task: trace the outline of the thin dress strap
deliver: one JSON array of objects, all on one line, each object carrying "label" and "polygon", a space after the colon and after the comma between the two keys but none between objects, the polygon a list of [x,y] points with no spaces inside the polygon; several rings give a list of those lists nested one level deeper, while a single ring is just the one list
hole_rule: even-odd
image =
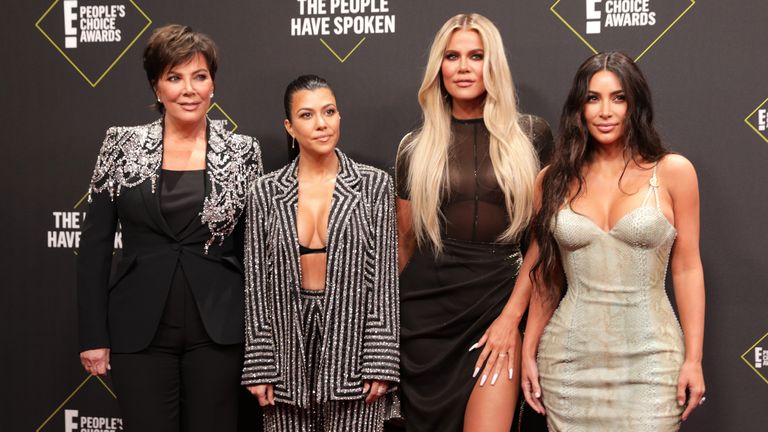
[{"label": "thin dress strap", "polygon": [[649,181],[649,188],[642,204],[643,207],[647,205],[652,193],[653,193],[657,209],[661,208],[659,199],[659,195],[658,191],[659,185],[657,175],[657,170],[658,162],[653,166],[652,175]]}]

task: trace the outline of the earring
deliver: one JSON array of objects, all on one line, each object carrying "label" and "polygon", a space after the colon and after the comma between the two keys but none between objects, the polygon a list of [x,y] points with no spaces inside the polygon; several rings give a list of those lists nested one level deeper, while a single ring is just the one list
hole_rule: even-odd
[{"label": "earring", "polygon": [[291,148],[294,149],[295,149],[295,136],[292,136],[292,141]]},{"label": "earring", "polygon": [[211,100],[214,96],[214,92],[213,91],[210,95]]},{"label": "earring", "polygon": [[160,104],[161,100],[159,96],[158,95],[157,98],[157,102],[159,102]]}]

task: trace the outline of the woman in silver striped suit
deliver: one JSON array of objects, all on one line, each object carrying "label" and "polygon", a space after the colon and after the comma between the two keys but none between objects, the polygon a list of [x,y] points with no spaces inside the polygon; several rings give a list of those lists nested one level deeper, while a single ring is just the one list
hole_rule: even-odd
[{"label": "woman in silver striped suit", "polygon": [[293,152],[299,154],[286,166],[261,178],[251,191],[248,206],[245,259],[246,273],[246,356],[242,381],[264,407],[265,431],[382,431],[384,419],[391,414],[393,394],[386,394],[399,379],[399,318],[396,239],[393,188],[390,176],[382,171],[353,161],[337,149],[340,119],[334,94],[324,79],[308,75],[296,78],[285,91],[286,119],[284,123]]}]

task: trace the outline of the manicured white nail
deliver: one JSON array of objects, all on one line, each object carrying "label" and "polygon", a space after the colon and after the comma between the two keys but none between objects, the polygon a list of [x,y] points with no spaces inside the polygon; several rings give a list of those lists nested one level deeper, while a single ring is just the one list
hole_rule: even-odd
[{"label": "manicured white nail", "polygon": [[480,386],[483,386],[487,379],[487,375],[485,374],[483,374],[483,376],[481,378]]},{"label": "manicured white nail", "polygon": [[476,367],[472,376],[474,378],[476,377],[480,370],[480,368],[478,367]]},{"label": "manicured white nail", "polygon": [[478,348],[478,343],[476,343],[474,344],[470,347],[468,351],[470,352]]},{"label": "manicured white nail", "polygon": [[536,393],[534,394],[536,398],[540,398],[541,395],[540,392],[536,391],[538,392],[534,392]]},{"label": "manicured white nail", "polygon": [[499,374],[497,373],[495,373],[492,378],[491,383],[491,385],[495,385],[496,382],[498,378]]},{"label": "manicured white nail", "polygon": [[509,379],[512,380],[513,378],[513,368],[509,368],[508,373]]}]

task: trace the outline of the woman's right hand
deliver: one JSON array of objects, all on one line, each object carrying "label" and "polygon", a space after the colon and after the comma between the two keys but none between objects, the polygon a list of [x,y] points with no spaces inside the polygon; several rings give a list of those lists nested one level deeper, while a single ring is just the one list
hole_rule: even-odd
[{"label": "woman's right hand", "polygon": [[546,414],[543,404],[541,402],[541,389],[539,383],[539,376],[535,358],[523,354],[521,370],[521,383],[523,392],[527,403],[538,413],[544,415]]},{"label": "woman's right hand", "polygon": [[84,351],[80,353],[81,364],[87,372],[94,376],[101,375],[105,375],[111,369],[109,360],[110,358],[110,348],[99,348]]},{"label": "woman's right hand", "polygon": [[275,405],[274,393],[273,384],[259,384],[261,385],[246,386],[250,393],[254,395],[258,400],[259,403],[262,407],[270,405]]}]

